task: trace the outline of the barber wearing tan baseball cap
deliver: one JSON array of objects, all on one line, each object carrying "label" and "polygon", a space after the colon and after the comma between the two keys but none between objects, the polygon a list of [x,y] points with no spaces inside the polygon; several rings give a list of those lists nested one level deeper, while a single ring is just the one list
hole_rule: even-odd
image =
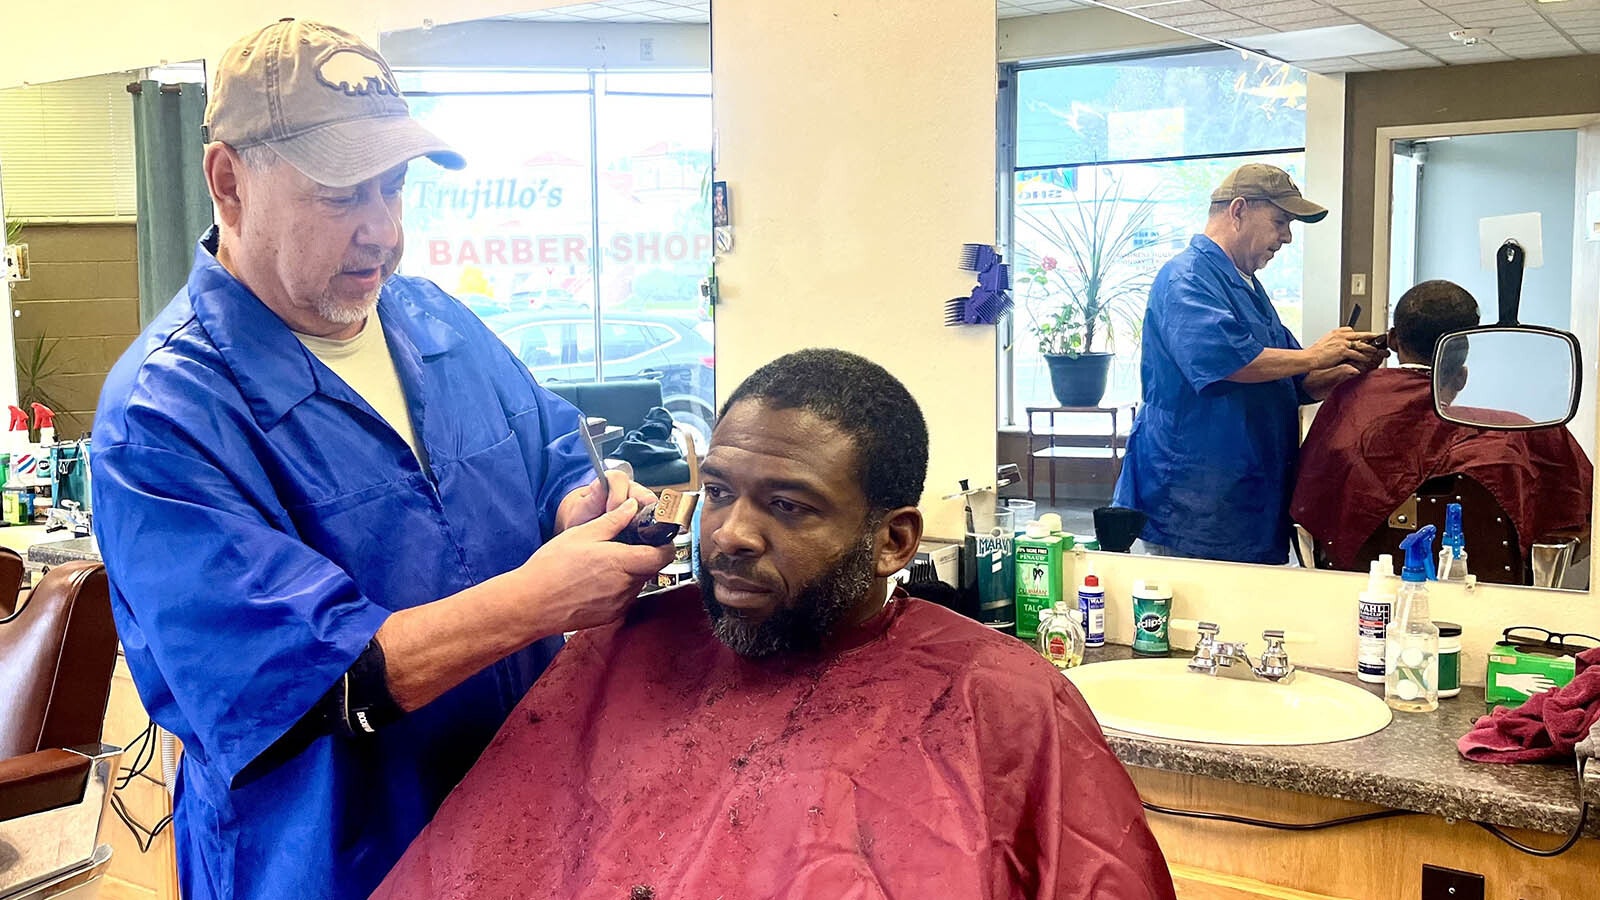
[{"label": "barber wearing tan baseball cap", "polygon": [[375,51],[347,32],[314,22],[283,20],[242,39],[223,55],[207,111],[204,168],[219,223],[201,239],[187,283],[119,361],[105,383],[95,421],[93,475],[99,545],[111,579],[113,611],[130,669],[152,718],[185,745],[173,810],[179,878],[185,900],[365,899],[419,832],[559,648],[563,633],[615,620],[672,553],[610,541],[654,495],[616,472],[602,489],[577,438],[579,411],[544,388],[476,316],[429,281],[395,274],[403,248],[401,201],[408,165],[419,156],[458,169],[463,159],[411,118],[389,67]]},{"label": "barber wearing tan baseball cap", "polygon": [[1114,505],[1142,510],[1148,518],[1142,537],[1151,552],[1166,555],[1274,564],[1285,564],[1290,546],[1289,499],[1298,444],[1298,407],[1324,398],[1339,384],[1379,365],[1385,354],[1365,342],[1376,336],[1341,327],[1305,349],[1282,321],[1256,274],[1292,239],[1291,222],[1316,223],[1327,217],[1327,209],[1306,199],[1287,172],[1272,165],[1249,163],[1230,173],[1213,193],[1205,230],[1161,270],[1151,288],[1142,338],[1142,405],[1129,437],[1125,462],[1114,493]]}]

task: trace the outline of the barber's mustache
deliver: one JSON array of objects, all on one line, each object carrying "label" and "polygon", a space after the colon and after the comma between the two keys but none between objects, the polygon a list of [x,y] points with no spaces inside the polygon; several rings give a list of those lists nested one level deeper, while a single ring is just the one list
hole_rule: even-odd
[{"label": "barber's mustache", "polygon": [[391,269],[397,268],[399,256],[398,252],[390,252],[358,257],[343,261],[340,270],[346,272],[363,271],[374,268]]}]

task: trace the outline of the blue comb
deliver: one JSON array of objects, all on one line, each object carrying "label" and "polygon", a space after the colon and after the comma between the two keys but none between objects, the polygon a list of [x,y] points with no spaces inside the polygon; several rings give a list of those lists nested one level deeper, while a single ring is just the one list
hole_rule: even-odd
[{"label": "blue comb", "polygon": [[1013,305],[1012,297],[1008,291],[989,292],[980,288],[974,291],[973,297],[968,300],[967,306],[969,317],[975,320],[968,324],[996,324],[1000,318],[1011,310]]},{"label": "blue comb", "polygon": [[968,243],[963,245],[961,253],[961,268],[968,271],[977,272],[984,272],[1000,262],[1001,256],[993,247],[984,244]]}]

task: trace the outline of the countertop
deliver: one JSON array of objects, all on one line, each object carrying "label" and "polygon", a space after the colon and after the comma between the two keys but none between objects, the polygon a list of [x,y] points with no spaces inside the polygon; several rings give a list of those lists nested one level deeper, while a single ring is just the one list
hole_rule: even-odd
[{"label": "countertop", "polygon": [[100,561],[101,557],[93,537],[72,538],[68,531],[60,531],[43,537],[40,543],[35,543],[28,547],[25,553],[26,562],[32,567],[50,567],[76,560]]},{"label": "countertop", "polygon": [[[1459,697],[1442,699],[1436,713],[1395,713],[1392,724],[1374,734],[1350,741],[1315,745],[1269,747],[1207,744],[1165,740],[1111,730],[1104,732],[1109,746],[1125,765],[1184,773],[1467,820],[1561,834],[1569,833],[1581,817],[1574,763],[1510,765],[1468,762],[1457,753],[1456,741],[1485,710],[1483,689],[1464,685]],[[1111,645],[1086,652],[1085,664],[1133,657],[1129,647]],[[1381,696],[1381,685],[1366,685],[1348,673],[1317,672],[1364,687]],[[1590,815],[1586,835],[1600,838],[1600,815]]]}]

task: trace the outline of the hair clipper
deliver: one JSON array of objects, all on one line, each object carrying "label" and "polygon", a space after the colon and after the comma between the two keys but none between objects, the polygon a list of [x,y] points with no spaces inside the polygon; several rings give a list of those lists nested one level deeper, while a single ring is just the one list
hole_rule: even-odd
[{"label": "hair clipper", "polygon": [[664,489],[656,502],[643,507],[634,518],[613,540],[623,543],[639,545],[662,546],[670,544],[675,536],[689,527],[699,498],[698,491],[680,491],[673,489]]}]

